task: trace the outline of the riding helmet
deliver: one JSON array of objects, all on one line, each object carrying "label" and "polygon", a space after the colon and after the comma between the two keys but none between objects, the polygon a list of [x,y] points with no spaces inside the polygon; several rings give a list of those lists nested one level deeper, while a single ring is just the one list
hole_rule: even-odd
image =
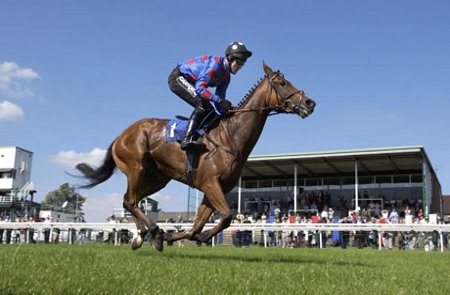
[{"label": "riding helmet", "polygon": [[241,60],[245,62],[248,58],[252,56],[252,52],[248,50],[244,44],[241,42],[235,41],[231,43],[230,43],[227,48],[225,52],[226,57],[227,56],[231,56],[231,60],[236,58]]}]

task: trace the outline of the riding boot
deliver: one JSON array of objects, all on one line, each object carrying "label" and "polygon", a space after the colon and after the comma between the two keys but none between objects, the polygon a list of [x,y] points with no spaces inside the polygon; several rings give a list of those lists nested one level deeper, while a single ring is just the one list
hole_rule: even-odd
[{"label": "riding boot", "polygon": [[193,143],[194,138],[197,128],[204,116],[205,112],[205,110],[201,108],[197,107],[193,112],[189,120],[187,129],[186,134],[183,140],[180,144],[180,148],[185,151],[191,143]]}]

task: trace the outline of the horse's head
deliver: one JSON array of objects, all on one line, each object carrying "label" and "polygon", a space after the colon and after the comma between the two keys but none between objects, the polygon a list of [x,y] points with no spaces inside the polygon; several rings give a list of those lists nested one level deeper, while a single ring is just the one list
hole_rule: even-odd
[{"label": "horse's head", "polygon": [[290,82],[286,79],[283,74],[278,71],[274,72],[270,67],[263,63],[263,67],[268,79],[271,88],[269,96],[269,104],[273,110],[278,113],[293,113],[305,118],[312,114],[316,105],[315,101],[306,95],[304,91],[298,89]]}]

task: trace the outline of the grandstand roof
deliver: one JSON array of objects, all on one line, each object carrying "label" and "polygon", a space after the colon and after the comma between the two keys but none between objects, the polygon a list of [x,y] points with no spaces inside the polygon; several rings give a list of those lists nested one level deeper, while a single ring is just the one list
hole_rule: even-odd
[{"label": "grandstand roof", "polygon": [[425,162],[434,174],[433,168],[426,154],[423,146],[406,146],[402,147],[393,147],[361,149],[316,152],[284,154],[262,155],[250,156],[244,167],[241,175],[243,179],[260,179],[293,177],[294,173],[294,166],[297,165],[297,172],[299,176],[323,177],[328,176],[352,176],[355,172],[355,161],[358,161],[358,175],[372,175],[422,173],[422,163]]}]

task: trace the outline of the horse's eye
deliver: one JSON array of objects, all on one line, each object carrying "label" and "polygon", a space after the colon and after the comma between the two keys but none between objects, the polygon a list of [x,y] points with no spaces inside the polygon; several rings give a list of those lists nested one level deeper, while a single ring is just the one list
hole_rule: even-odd
[{"label": "horse's eye", "polygon": [[281,82],[280,83],[281,86],[285,86],[286,85],[286,81],[284,80]]}]

